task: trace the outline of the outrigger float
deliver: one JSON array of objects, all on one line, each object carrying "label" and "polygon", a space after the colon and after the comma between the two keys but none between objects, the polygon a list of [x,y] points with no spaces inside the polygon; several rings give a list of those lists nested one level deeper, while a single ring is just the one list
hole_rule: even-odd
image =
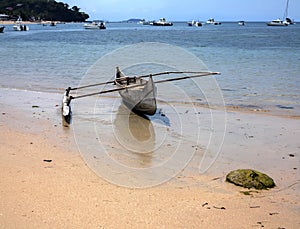
[{"label": "outrigger float", "polygon": [[[114,92],[118,91],[121,97],[123,102],[129,109],[138,114],[143,115],[154,115],[157,109],[156,94],[157,90],[155,85],[161,83],[181,80],[212,75],[219,75],[219,72],[206,72],[184,71],[170,71],[144,75],[136,76],[127,76],[122,72],[120,71],[119,67],[116,67],[116,75],[115,80],[100,83],[77,87],[72,88],[68,87],[65,91],[63,98],[62,105],[62,117],[64,126],[68,126],[71,124],[72,116],[71,105],[71,101],[76,99],[108,93]],[[76,96],[72,96],[70,92],[75,91],[86,88],[99,86],[107,84],[111,84],[117,87],[113,89],[100,91],[92,93]],[[160,80],[154,82],[153,79],[154,76],[165,75],[170,75],[172,74],[190,74],[183,76],[179,77]]]}]

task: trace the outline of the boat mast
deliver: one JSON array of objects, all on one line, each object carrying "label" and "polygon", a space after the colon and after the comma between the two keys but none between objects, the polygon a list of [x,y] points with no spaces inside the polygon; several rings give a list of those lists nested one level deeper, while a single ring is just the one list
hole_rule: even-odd
[{"label": "boat mast", "polygon": [[289,0],[287,0],[286,6],[283,19],[284,21],[288,16],[288,12]]}]

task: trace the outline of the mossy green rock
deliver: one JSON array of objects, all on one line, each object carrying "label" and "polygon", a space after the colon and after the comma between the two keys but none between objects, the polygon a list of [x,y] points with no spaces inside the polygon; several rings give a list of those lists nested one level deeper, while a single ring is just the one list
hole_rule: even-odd
[{"label": "mossy green rock", "polygon": [[262,189],[266,189],[275,187],[275,184],[272,178],[271,178],[267,175],[257,171],[249,169],[238,169],[240,170],[235,170],[230,172],[226,177],[226,181],[234,184],[240,186],[247,188],[253,188],[261,190]]}]

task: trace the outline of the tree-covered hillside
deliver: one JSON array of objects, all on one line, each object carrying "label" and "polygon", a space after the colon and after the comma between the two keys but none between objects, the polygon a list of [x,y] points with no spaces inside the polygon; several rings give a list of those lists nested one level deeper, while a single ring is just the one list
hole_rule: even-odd
[{"label": "tree-covered hillside", "polygon": [[11,18],[15,18],[21,16],[23,20],[50,20],[70,22],[72,21],[76,22],[80,22],[84,21],[89,18],[89,15],[79,10],[81,9],[76,6],[71,7],[67,4],[62,2],[57,2],[54,0],[0,0],[0,14],[8,14]]}]

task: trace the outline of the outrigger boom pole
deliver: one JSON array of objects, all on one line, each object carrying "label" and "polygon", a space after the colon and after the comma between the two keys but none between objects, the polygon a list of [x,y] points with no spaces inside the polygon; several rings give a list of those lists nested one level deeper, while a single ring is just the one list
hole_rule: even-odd
[{"label": "outrigger boom pole", "polygon": [[[119,88],[102,91],[88,94],[76,96],[77,97],[70,96],[69,95],[70,90],[75,90],[89,87],[107,84],[116,82],[115,81],[114,79],[114,81],[110,81],[103,83],[96,84],[90,85],[74,88],[70,88],[70,87],[66,89],[66,95],[69,96],[70,99],[70,100],[75,99],[83,98],[86,97],[91,96],[108,93],[122,90],[129,89],[141,86],[145,85],[144,84],[134,85],[127,86],[123,88]],[[201,74],[194,75],[168,79],[165,80],[155,81],[156,84],[161,83],[167,82],[180,80],[194,78],[211,75],[218,75],[221,73],[217,72],[201,72]],[[124,80],[131,77],[124,77],[122,78],[118,78],[118,80]],[[178,73],[200,73],[198,72],[175,72]],[[157,73],[160,74],[171,74],[174,72],[166,72],[164,73]],[[134,77],[137,79],[142,78],[147,76],[137,76],[139,77]],[[154,75],[150,74],[146,77],[152,76]]]},{"label": "outrigger boom pole", "polygon": [[[139,76],[135,76],[136,79],[145,78],[150,76],[148,75],[155,76],[163,75],[174,74],[199,74],[199,76],[202,76],[202,74],[214,75],[214,72],[206,72],[188,71],[166,71],[168,72],[163,72],[151,74],[143,75]],[[69,90],[77,90],[86,88],[91,87],[100,86],[102,85],[115,83],[115,80],[111,81],[110,81],[94,84],[88,85],[72,88],[69,87]],[[119,78],[119,80],[125,80],[129,77],[122,77],[124,78]],[[219,74],[221,73],[216,73]],[[176,79],[175,77],[174,80]]]},{"label": "outrigger boom pole", "polygon": [[122,90],[129,89],[145,85],[146,84],[138,84],[140,85],[135,85],[127,86],[123,88],[119,88],[107,90],[93,93],[81,95],[75,97],[71,96],[70,95],[70,99],[77,99],[86,97],[91,96],[102,94],[118,91]]}]

